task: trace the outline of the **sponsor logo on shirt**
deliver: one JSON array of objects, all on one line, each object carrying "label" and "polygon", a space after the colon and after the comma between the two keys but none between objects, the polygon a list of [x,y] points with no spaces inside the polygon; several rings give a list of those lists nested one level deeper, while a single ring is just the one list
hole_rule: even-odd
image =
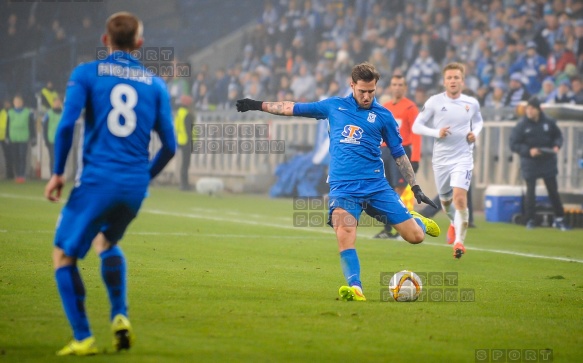
[{"label": "sponsor logo on shirt", "polygon": [[340,134],[345,138],[340,140],[341,143],[360,144],[360,141],[359,141],[362,137],[364,130],[358,126],[352,125],[346,125],[343,130],[344,131]]}]

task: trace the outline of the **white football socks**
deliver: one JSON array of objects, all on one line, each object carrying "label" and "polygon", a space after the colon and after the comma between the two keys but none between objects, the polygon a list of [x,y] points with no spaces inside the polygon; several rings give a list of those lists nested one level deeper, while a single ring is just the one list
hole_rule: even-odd
[{"label": "white football socks", "polygon": [[456,238],[455,236],[455,243],[459,242],[463,244],[467,233],[469,218],[469,211],[467,208],[463,210],[456,210],[455,213],[454,224]]}]

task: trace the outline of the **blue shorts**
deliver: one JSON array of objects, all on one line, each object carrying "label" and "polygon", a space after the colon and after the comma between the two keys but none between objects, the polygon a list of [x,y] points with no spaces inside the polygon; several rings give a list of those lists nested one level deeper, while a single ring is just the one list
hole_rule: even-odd
[{"label": "blue shorts", "polygon": [[110,188],[106,190],[102,187],[88,186],[83,184],[73,189],[69,198],[58,219],[54,245],[64,250],[66,256],[78,258],[83,258],[90,248],[93,240],[99,232],[103,232],[108,241],[115,244],[121,239],[129,223],[136,217],[145,196],[146,190],[141,187],[133,189],[123,188]]},{"label": "blue shorts", "polygon": [[[381,182],[372,183],[366,180],[360,181],[348,182],[341,184],[337,184],[335,189],[331,189],[329,196],[329,210],[328,223],[331,227],[332,223],[331,217],[334,210],[339,207],[347,211],[358,221],[363,210],[370,216],[383,223],[394,225],[404,222],[412,217],[408,210],[398,195],[388,184],[383,178]],[[359,192],[369,187],[374,189],[367,193]],[[379,190],[374,190],[376,186],[381,186],[387,185]]]}]

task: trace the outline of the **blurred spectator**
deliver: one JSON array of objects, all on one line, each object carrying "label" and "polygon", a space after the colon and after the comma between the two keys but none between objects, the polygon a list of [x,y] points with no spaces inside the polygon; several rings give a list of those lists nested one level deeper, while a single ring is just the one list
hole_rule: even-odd
[{"label": "blurred spectator", "polygon": [[567,64],[563,72],[561,72],[555,76],[555,85],[559,85],[562,81],[566,80],[569,81],[573,78],[577,77],[578,75],[577,67],[573,64]]},{"label": "blurred spectator", "polygon": [[58,94],[52,99],[52,104],[51,108],[47,111],[42,120],[43,137],[49,154],[49,169],[52,175],[54,164],[54,144],[57,127],[61,118],[63,105],[61,100]]},{"label": "blurred spectator", "polygon": [[456,54],[456,47],[452,45],[450,45],[446,47],[446,51],[445,56],[440,63],[442,70],[445,65],[451,63],[460,61]]},{"label": "blurred spectator", "polygon": [[[298,75],[294,77],[291,83],[290,89],[292,90],[294,95],[294,99],[298,100],[302,102],[306,102],[315,101],[316,99],[315,91],[317,86],[315,77],[311,75],[308,69],[308,66],[304,64],[300,67]],[[254,99],[262,99],[255,97],[247,97]]]},{"label": "blurred spectator", "polygon": [[277,39],[276,35],[276,31],[278,24],[278,13],[271,0],[266,0],[264,6],[264,8],[261,19],[263,23],[265,30],[266,30],[269,43],[273,45]]},{"label": "blurred spectator", "polygon": [[554,81],[552,77],[548,77],[543,81],[541,89],[537,95],[536,95],[539,100],[543,103],[550,103],[554,102],[555,97],[556,93],[555,85]]},{"label": "blurred spectator", "polygon": [[5,178],[10,179],[14,178],[14,172],[12,160],[10,144],[7,138],[8,117],[8,113],[12,106],[10,100],[6,99],[3,103],[3,107],[0,111],[0,144],[2,148],[2,152],[4,160],[5,170]]},{"label": "blurred spectator", "polygon": [[561,32],[558,21],[557,16],[553,12],[553,11],[547,8],[544,12],[544,20],[545,26],[541,33],[542,36],[548,45],[551,49],[554,47],[556,40],[560,38]]},{"label": "blurred spectator", "polygon": [[418,108],[419,107],[423,107],[423,106],[429,97],[428,90],[425,86],[418,86],[415,91],[414,94],[414,101]]},{"label": "blurred spectator", "polygon": [[190,108],[193,102],[192,96],[184,95],[178,99],[178,108],[174,120],[174,124],[177,142],[180,152],[180,156],[181,160],[180,165],[180,190],[185,191],[191,190],[188,174],[192,151],[194,118]]},{"label": "blurred spectator", "polygon": [[576,39],[573,46],[573,51],[578,60],[579,65],[581,63],[581,59],[583,55],[583,18],[580,18],[580,19],[576,21],[575,34],[575,39]]},{"label": "blurred spectator", "polygon": [[278,29],[277,28],[276,36],[277,40],[283,44],[284,49],[288,49],[291,45],[293,38],[295,34],[294,28],[290,25],[287,17],[280,18]]},{"label": "blurred spectator", "polygon": [[[262,99],[266,97],[265,91],[263,86],[261,82],[259,73],[255,72],[251,72],[247,74],[247,81],[243,84],[244,89],[243,92],[245,98]],[[197,102],[195,98],[195,106]]]},{"label": "blurred spectator", "polygon": [[370,58],[368,59],[369,63],[373,64],[378,71],[382,77],[386,77],[391,74],[391,67],[381,48],[377,48],[372,51]]},{"label": "blurred spectator", "polygon": [[509,72],[511,73],[520,72],[527,81],[525,85],[527,91],[531,94],[535,94],[539,92],[542,85],[542,81],[545,70],[546,60],[536,52],[536,43],[530,40],[527,44],[527,49],[526,54],[522,55],[515,63],[510,66]]},{"label": "blurred spectator", "polygon": [[564,40],[559,38],[555,40],[552,52],[547,59],[547,74],[554,76],[563,71],[567,64],[577,64],[576,58],[572,51],[565,49],[565,45]]},{"label": "blurred spectator", "polygon": [[574,95],[570,90],[570,81],[566,79],[559,84],[554,100],[554,103],[575,103],[574,99]]},{"label": "blurred spectator", "polygon": [[509,89],[505,97],[504,105],[507,106],[516,107],[521,101],[525,101],[529,99],[530,95],[525,88],[523,84],[522,74],[518,73],[513,73],[510,77]]},{"label": "blurred spectator", "polygon": [[476,93],[480,85],[480,82],[478,78],[475,74],[475,61],[468,61],[465,65],[465,69],[466,75],[464,81],[465,86],[467,90],[472,92],[472,97],[476,97]]},{"label": "blurred spectator", "polygon": [[419,55],[413,64],[408,70],[406,78],[412,93],[420,85],[424,86],[428,88],[432,87],[435,83],[440,74],[440,70],[438,65],[429,54],[429,49],[423,45],[419,51]]},{"label": "blurred spectator", "polygon": [[226,73],[224,68],[218,68],[215,73],[214,83],[210,98],[210,102],[216,105],[217,109],[223,109],[227,108],[229,83],[230,83],[230,77]]},{"label": "blurred spectator", "polygon": [[36,144],[36,132],[34,116],[33,112],[24,106],[24,102],[22,96],[18,94],[13,99],[13,108],[8,111],[8,122],[6,138],[10,144],[12,158],[13,162],[15,179],[15,183],[25,183],[28,171],[27,165],[29,143]]},{"label": "blurred spectator", "polygon": [[573,99],[575,104],[583,105],[583,87],[582,83],[581,78],[574,78],[571,82],[571,86],[573,94]]},{"label": "blurred spectator", "polygon": [[[167,81],[167,86],[171,100],[171,104],[174,109],[178,107],[180,98],[185,95],[189,95],[189,84],[186,78],[178,76],[174,71]],[[174,62],[173,66],[175,71],[177,62]]]},{"label": "blurred spectator", "polygon": [[506,83],[498,81],[493,83],[492,87],[492,91],[488,93],[485,97],[483,102],[485,107],[490,107],[495,110],[495,114],[494,119],[498,121],[502,120],[503,116],[502,112],[496,112],[497,110],[501,110],[505,105],[505,100],[504,100],[506,88]]},{"label": "blurred spectator", "polygon": [[44,110],[44,111],[48,110],[52,108],[54,103],[54,99],[60,97],[54,88],[54,85],[52,81],[48,80],[46,84],[41,90],[40,92],[41,104]]}]

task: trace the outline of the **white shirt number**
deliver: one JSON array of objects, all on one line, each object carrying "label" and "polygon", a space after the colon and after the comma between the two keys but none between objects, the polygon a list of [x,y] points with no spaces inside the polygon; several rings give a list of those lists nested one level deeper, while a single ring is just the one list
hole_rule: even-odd
[{"label": "white shirt number", "polygon": [[[126,84],[117,84],[112,90],[110,96],[110,101],[113,108],[108,115],[107,122],[108,128],[113,135],[120,137],[127,137],[135,130],[137,121],[136,113],[133,111],[138,101],[137,91],[131,86]],[[121,117],[123,117],[125,122],[122,125]]]}]

